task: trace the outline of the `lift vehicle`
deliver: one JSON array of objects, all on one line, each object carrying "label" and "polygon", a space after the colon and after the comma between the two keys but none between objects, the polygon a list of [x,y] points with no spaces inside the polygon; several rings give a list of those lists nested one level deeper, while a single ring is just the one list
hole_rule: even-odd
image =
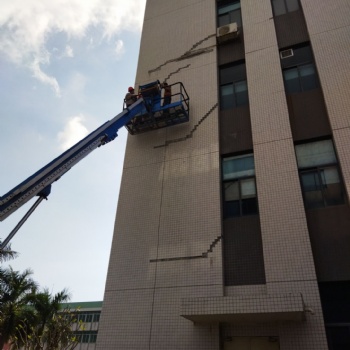
[{"label": "lift vehicle", "polygon": [[47,198],[51,191],[51,184],[56,181],[75,165],[97,148],[115,139],[118,131],[121,127],[125,126],[131,135],[133,135],[186,122],[189,120],[189,98],[183,84],[180,82],[170,85],[171,91],[171,103],[164,105],[164,89],[158,80],[156,81],[139,87],[139,97],[133,105],[126,107],[124,100],[123,111],[116,116],[111,120],[105,123],[24,181],[0,198],[0,221],[4,220],[22,206],[35,196],[39,197],[37,200],[21,220],[0,245],[0,250],[4,249],[19,229],[42,201]]}]

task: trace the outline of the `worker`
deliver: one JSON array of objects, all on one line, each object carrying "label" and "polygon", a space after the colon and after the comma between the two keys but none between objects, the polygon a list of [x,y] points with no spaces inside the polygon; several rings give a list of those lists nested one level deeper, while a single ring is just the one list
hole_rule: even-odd
[{"label": "worker", "polygon": [[164,90],[164,93],[163,106],[170,104],[171,104],[171,94],[172,96],[171,88],[166,81],[161,84],[161,86]]},{"label": "worker", "polygon": [[128,89],[128,93],[126,94],[125,99],[126,107],[128,107],[132,105],[137,99],[137,95],[136,95],[133,87],[129,87]]}]

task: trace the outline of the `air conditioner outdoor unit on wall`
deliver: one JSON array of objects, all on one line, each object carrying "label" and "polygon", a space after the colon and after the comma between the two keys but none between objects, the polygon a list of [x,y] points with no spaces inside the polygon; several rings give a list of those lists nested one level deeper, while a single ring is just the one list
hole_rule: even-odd
[{"label": "air conditioner outdoor unit on wall", "polygon": [[236,38],[238,37],[239,33],[237,23],[231,23],[217,28],[217,41],[220,43],[235,39]]}]

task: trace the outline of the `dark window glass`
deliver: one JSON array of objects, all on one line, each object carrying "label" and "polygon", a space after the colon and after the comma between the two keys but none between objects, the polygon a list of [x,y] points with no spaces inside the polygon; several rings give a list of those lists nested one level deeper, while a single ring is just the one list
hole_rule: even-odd
[{"label": "dark window glass", "polygon": [[97,335],[93,334],[91,334],[90,337],[90,343],[96,343],[97,337]]},{"label": "dark window glass", "polygon": [[295,93],[312,90],[319,86],[318,82],[317,73],[313,62],[313,58],[312,51],[310,45],[303,45],[298,47],[294,47],[289,49],[293,54],[287,57],[281,58],[281,63],[282,67],[285,86],[286,93]]},{"label": "dark window glass", "polygon": [[303,192],[305,207],[309,209],[329,206],[343,204],[345,200],[343,186],[337,165],[337,161],[334,150],[332,140],[324,140],[320,141],[298,145],[296,147],[296,151],[301,183],[301,187]]},{"label": "dark window glass", "polygon": [[94,322],[99,322],[100,318],[100,314],[99,313],[97,314],[98,313],[94,314],[93,321]]},{"label": "dark window glass", "polygon": [[313,63],[310,64],[302,65],[295,67],[286,69],[283,71],[286,93],[294,93],[306,91],[314,89],[318,87],[316,72]]},{"label": "dark window glass", "polygon": [[237,23],[238,27],[242,26],[240,1],[234,1],[221,5],[218,6],[218,27],[226,25],[230,23]]},{"label": "dark window glass", "polygon": [[346,350],[350,349],[350,281],[343,281],[339,282],[324,282],[319,284],[320,294],[327,336],[329,348],[331,350]]},{"label": "dark window glass", "polygon": [[253,155],[246,155],[244,156],[232,157],[224,158],[222,165],[223,169],[224,211],[224,218],[236,217],[248,215],[253,215],[258,213],[258,209],[256,192],[254,162]]},{"label": "dark window glass", "polygon": [[223,110],[237,107],[246,105],[249,103],[245,64],[241,63],[227,67],[220,68],[219,74],[220,78],[220,108]]},{"label": "dark window glass", "polygon": [[272,0],[272,4],[273,8],[274,16],[277,16],[291,12],[299,10],[299,1],[297,0]]}]

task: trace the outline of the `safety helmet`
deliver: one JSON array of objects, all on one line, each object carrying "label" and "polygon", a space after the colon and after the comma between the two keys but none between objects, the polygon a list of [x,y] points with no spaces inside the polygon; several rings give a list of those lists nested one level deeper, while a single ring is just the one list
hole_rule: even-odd
[{"label": "safety helmet", "polygon": [[134,88],[133,87],[129,87],[128,90],[129,92],[134,91]]}]

